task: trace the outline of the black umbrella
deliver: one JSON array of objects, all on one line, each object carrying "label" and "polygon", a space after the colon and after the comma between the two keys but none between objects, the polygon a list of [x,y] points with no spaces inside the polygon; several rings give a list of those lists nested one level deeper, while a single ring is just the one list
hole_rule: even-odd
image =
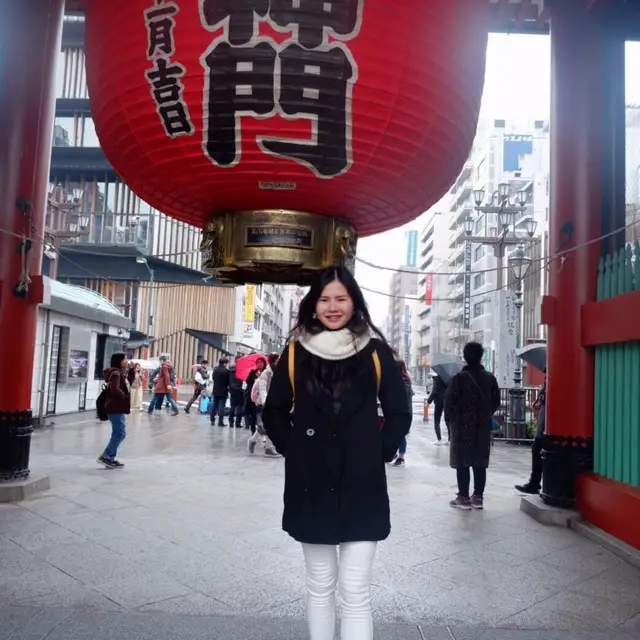
[{"label": "black umbrella", "polygon": [[546,343],[533,343],[516,350],[516,355],[520,357],[525,362],[531,365],[543,373],[546,371],[547,361],[547,347]]},{"label": "black umbrella", "polygon": [[430,366],[433,372],[439,376],[445,384],[449,384],[452,377],[461,371],[464,365],[461,359],[456,356],[440,353],[435,353],[431,358]]}]

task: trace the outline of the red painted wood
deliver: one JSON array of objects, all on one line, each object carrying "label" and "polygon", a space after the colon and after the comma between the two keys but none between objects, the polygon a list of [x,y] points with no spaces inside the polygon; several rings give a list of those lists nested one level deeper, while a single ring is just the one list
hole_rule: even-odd
[{"label": "red painted wood", "polygon": [[640,299],[640,290],[616,296],[610,299],[585,304],[582,309],[582,345],[586,347],[640,340]]},{"label": "red painted wood", "polygon": [[62,30],[63,0],[3,0],[0,24],[0,42],[7,43],[0,58],[0,75],[5,89],[0,100],[0,228],[10,233],[0,233],[0,361],[10,368],[10,374],[2,376],[0,387],[0,411],[28,410],[31,406],[31,390],[33,375],[34,346],[36,339],[38,304],[42,299],[43,288],[40,276],[42,260],[42,244],[37,239],[33,245],[29,274],[33,280],[28,299],[15,297],[13,290],[21,275],[21,256],[17,249],[25,226],[25,217],[15,204],[21,199],[31,202],[31,222],[37,238],[43,234],[45,209],[48,190],[51,142],[54,114],[56,68]]},{"label": "red painted wood", "polygon": [[554,260],[549,266],[549,297],[554,299],[552,315],[549,301],[544,299],[544,319],[548,321],[547,430],[549,434],[593,438],[594,353],[583,347],[579,339],[583,305],[596,299],[597,272],[600,248],[598,244],[590,242],[600,236],[604,173],[602,166],[611,148],[603,146],[611,137],[603,118],[604,102],[593,97],[605,95],[606,79],[606,41],[596,18],[579,11],[584,6],[581,0],[566,0],[551,6],[552,121],[554,126],[551,142],[551,181],[549,227],[550,256],[578,246],[584,247],[570,253],[562,260]]},{"label": "red painted wood", "polygon": [[640,489],[593,474],[583,474],[578,477],[576,485],[577,507],[583,518],[588,522],[628,544],[635,548],[640,549]]}]

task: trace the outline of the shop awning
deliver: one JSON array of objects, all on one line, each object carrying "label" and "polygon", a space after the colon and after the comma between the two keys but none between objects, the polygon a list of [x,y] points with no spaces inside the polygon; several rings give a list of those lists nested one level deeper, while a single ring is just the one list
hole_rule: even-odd
[{"label": "shop awning", "polygon": [[223,347],[224,335],[222,334],[186,328],[185,332],[200,341],[212,347],[227,356],[231,356],[234,355]]}]

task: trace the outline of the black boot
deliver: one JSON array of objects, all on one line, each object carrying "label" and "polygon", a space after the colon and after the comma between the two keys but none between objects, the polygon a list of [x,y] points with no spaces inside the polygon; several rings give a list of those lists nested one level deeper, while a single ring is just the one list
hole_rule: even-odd
[{"label": "black boot", "polygon": [[540,491],[540,485],[535,485],[530,481],[523,485],[515,485],[516,490],[526,494],[534,495],[538,495]]}]

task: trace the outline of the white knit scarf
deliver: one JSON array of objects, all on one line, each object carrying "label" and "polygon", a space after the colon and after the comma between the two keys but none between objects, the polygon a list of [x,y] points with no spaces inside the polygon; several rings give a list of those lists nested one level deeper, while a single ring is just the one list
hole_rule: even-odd
[{"label": "white knit scarf", "polygon": [[346,359],[353,356],[364,348],[369,343],[370,338],[367,334],[359,337],[355,335],[347,328],[334,331],[323,331],[317,334],[302,334],[298,339],[299,343],[309,352],[323,359],[336,361]]}]

